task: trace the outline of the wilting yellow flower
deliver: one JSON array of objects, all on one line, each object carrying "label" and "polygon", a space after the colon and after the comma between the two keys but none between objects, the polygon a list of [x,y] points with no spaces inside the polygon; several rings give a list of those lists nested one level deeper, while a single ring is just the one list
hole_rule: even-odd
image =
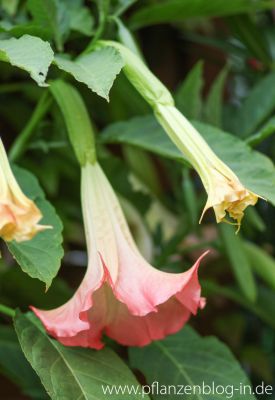
[{"label": "wilting yellow flower", "polygon": [[1,138],[0,140],[0,236],[7,241],[15,240],[19,242],[21,241],[30,240],[36,233],[50,227],[46,226],[38,225],[39,220],[43,217],[40,211],[36,206],[33,201],[26,197],[20,188],[11,170],[7,156]]},{"label": "wilting yellow flower", "polygon": [[208,194],[208,198],[200,220],[201,220],[206,210],[213,207],[217,222],[226,221],[227,215],[234,220],[239,229],[244,214],[244,210],[250,205],[255,205],[258,199],[257,195],[245,188],[233,171],[223,162],[217,156],[189,121],[173,106],[169,106],[157,105],[155,112],[157,118],[168,134],[173,141],[182,152],[190,163],[196,170],[200,176],[204,186]]},{"label": "wilting yellow flower", "polygon": [[140,58],[124,46],[116,42],[108,41],[101,41],[100,46],[112,46],[118,49],[125,62],[123,69],[127,77],[144,98],[151,106],[156,117],[170,138],[181,151],[189,162],[196,170],[201,178],[208,195],[208,199],[202,215],[208,208],[213,207],[217,222],[225,221],[227,213],[234,220],[239,229],[246,207],[250,205],[255,205],[259,196],[253,193],[244,187],[238,178],[229,167],[218,158],[200,134],[175,106],[172,96],[168,90],[148,68]]},{"label": "wilting yellow flower", "polygon": [[258,196],[244,187],[234,173],[225,165],[227,171],[224,175],[221,170],[219,171],[212,166],[211,166],[207,172],[208,176],[208,199],[200,220],[202,219],[204,213],[208,208],[213,207],[217,222],[225,221],[226,215],[227,214],[233,219],[237,221],[238,229],[239,229],[241,221],[244,215],[244,210],[250,205],[256,205],[258,198]]}]

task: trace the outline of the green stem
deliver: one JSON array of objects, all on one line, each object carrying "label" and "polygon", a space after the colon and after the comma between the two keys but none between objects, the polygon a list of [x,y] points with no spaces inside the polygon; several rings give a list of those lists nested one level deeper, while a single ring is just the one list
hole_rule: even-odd
[{"label": "green stem", "polygon": [[13,318],[15,315],[15,310],[14,310],[11,308],[2,304],[0,304],[0,313],[4,314],[5,315]]},{"label": "green stem", "polygon": [[275,120],[274,123],[269,125],[262,129],[261,130],[261,131],[256,133],[245,140],[248,145],[252,147],[254,147],[260,144],[260,143],[268,138],[275,133]]},{"label": "green stem", "polygon": [[99,4],[98,10],[99,16],[98,26],[94,36],[91,41],[86,48],[80,55],[84,55],[90,52],[96,43],[101,37],[105,29],[106,24],[108,19],[109,5],[109,0],[108,0]]},{"label": "green stem", "polygon": [[24,128],[21,132],[17,137],[12,146],[9,153],[9,157],[10,161],[15,161],[25,152],[27,145],[35,130],[38,124],[45,115],[49,109],[52,103],[52,98],[47,90],[40,98],[34,111],[31,117]]}]

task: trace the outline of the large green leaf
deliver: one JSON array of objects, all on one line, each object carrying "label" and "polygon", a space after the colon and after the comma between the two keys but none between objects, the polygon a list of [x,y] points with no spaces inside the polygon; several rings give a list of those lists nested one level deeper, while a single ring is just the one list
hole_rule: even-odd
[{"label": "large green leaf", "polygon": [[39,86],[46,86],[45,81],[50,64],[53,60],[54,54],[49,43],[44,41],[40,38],[28,35],[25,35],[18,39],[12,38],[10,39],[0,40],[0,60],[8,62],[12,65],[20,68],[29,72],[32,78],[37,82]]},{"label": "large green leaf", "polygon": [[[57,341],[49,337],[45,332],[37,318],[32,313],[24,314],[17,312],[14,321],[17,334],[23,351],[26,357],[39,376],[48,393],[53,400],[71,399],[76,400],[99,400],[109,398],[119,398],[118,394],[104,394],[103,388],[122,385],[128,385],[128,387],[136,387],[139,392],[140,388],[133,374],[114,352],[106,348],[100,351],[96,351],[89,349],[63,346]],[[127,393],[122,397],[128,400],[141,398],[142,396],[133,394],[127,395]],[[142,397],[148,400],[147,396]]]},{"label": "large green leaf", "polygon": [[33,200],[41,211],[43,216],[40,224],[51,225],[53,229],[48,229],[39,233],[31,240],[18,243],[14,241],[8,243],[8,248],[24,272],[25,272],[33,278],[37,278],[46,283],[47,289],[51,284],[52,280],[56,275],[60,266],[61,260],[63,256],[62,237],[62,224],[53,207],[45,198],[44,194],[36,178],[30,172],[14,166],[14,172],[20,186],[26,195]]},{"label": "large green leaf", "polygon": [[[242,183],[249,189],[265,198],[275,205],[275,169],[273,164],[270,159],[258,152],[253,150],[240,139],[219,129],[203,123],[194,122],[195,126],[204,138],[220,158],[231,167],[234,172],[238,175]],[[184,162],[185,159],[183,155],[170,140],[162,128],[152,115],[144,117],[137,117],[125,122],[121,122],[115,123],[106,128],[102,136],[102,141],[110,143],[125,143],[140,147],[158,154],[162,156]]]},{"label": "large green leaf", "polygon": [[[132,366],[140,370],[145,376],[149,384],[151,384],[156,381],[161,385],[165,385],[167,392],[165,399],[178,399],[180,393],[174,393],[173,387],[168,395],[168,389],[169,385],[175,385],[178,392],[181,388],[181,398],[187,398],[191,400],[218,399],[228,399],[229,391],[233,386],[235,390],[232,397],[236,400],[240,400],[244,399],[249,400],[256,399],[253,395],[246,394],[246,396],[239,392],[241,385],[249,385],[248,379],[229,349],[215,337],[210,337],[202,338],[193,330],[187,325],[182,331],[161,341],[157,341],[150,345],[141,349],[130,348],[130,361]],[[224,389],[224,393],[219,395],[211,390],[207,394],[203,394],[203,386],[210,385],[208,386],[213,387],[213,382],[215,386],[221,385],[218,390],[220,394]],[[155,391],[152,395],[153,399],[163,399],[164,392],[158,394],[155,386]],[[185,393],[183,387],[188,387],[189,391]],[[195,385],[199,386],[201,390],[201,395],[198,389]],[[195,393],[191,392],[194,388]],[[207,387],[204,392],[207,393]]]},{"label": "large green leaf", "polygon": [[109,99],[109,92],[117,75],[121,70],[124,64],[124,62],[118,51],[112,47],[106,47],[85,55],[84,55],[73,61],[57,56],[55,59],[57,66],[61,69],[72,75],[76,80],[85,84],[93,91],[107,100]]},{"label": "large green leaf", "polygon": [[142,7],[135,12],[130,20],[132,27],[137,28],[153,24],[178,21],[193,17],[214,17],[238,14],[274,7],[274,0],[232,0],[228,1],[220,0],[170,0],[164,0],[164,1]]},{"label": "large green leaf", "polygon": [[20,347],[17,337],[13,328],[6,326],[0,326],[0,371],[22,389],[23,393],[37,400],[47,399],[48,397],[41,384],[37,376],[34,372],[25,358]]}]

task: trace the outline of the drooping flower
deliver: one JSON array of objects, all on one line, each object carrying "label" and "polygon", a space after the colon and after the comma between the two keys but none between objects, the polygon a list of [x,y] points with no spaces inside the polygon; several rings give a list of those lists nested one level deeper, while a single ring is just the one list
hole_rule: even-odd
[{"label": "drooping flower", "polygon": [[205,207],[202,216],[207,209],[213,207],[217,222],[226,221],[227,214],[234,220],[239,230],[244,211],[249,205],[255,205],[258,199],[258,195],[245,188],[236,175],[226,164],[219,159],[200,134],[175,106],[173,98],[168,90],[147,67],[141,59],[127,48],[119,43],[110,41],[103,42],[98,45],[105,46],[112,46],[118,49],[124,60],[125,64],[123,69],[129,80],[144,98],[151,106],[157,119],[164,129],[170,138],[182,152],[201,177],[204,186],[208,194],[208,199]]},{"label": "drooping flower", "polygon": [[217,223],[222,221],[226,221],[227,215],[235,221],[239,230],[241,222],[244,215],[244,210],[250,205],[256,205],[259,196],[245,188],[236,175],[224,162],[220,160],[194,127],[174,106],[169,106],[157,105],[155,111],[155,115],[170,137],[177,146],[183,153],[192,166],[196,169],[208,194],[208,198],[200,220],[200,222],[206,210],[213,207]]},{"label": "drooping flower", "polygon": [[50,227],[39,225],[38,223],[42,216],[41,212],[34,203],[34,202],[24,195],[15,178],[12,171],[1,138],[0,140],[0,236],[7,241],[15,240],[19,242],[31,239],[36,233]]},{"label": "drooping flower", "polygon": [[184,325],[191,315],[204,306],[205,301],[201,296],[201,291],[198,279],[199,259],[192,268],[185,272],[178,274],[162,272],[154,268],[146,262],[139,252],[134,242],[119,203],[113,190],[98,163],[88,163],[82,167],[82,204],[88,253],[88,267],[84,278],[73,298],[59,308],[47,311],[31,307],[35,313],[41,320],[47,331],[65,345],[89,347],[99,349],[103,347],[102,337],[103,333],[124,345],[144,346],[154,340],[162,338],[177,331]]}]

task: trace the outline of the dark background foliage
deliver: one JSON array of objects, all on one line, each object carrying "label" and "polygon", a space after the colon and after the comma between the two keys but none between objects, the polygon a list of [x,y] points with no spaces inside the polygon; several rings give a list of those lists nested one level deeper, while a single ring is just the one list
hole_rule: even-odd
[{"label": "dark background foliage", "polygon": [[[274,131],[275,89],[275,12],[270,1],[246,1],[223,2],[215,0],[206,1],[142,1],[120,0],[108,2],[61,0],[54,2],[59,14],[51,27],[46,17],[48,1],[45,1],[41,16],[34,12],[35,7],[42,9],[42,1],[1,0],[0,40],[29,34],[50,41],[54,50],[75,56],[81,53],[91,41],[101,37],[126,41],[126,28],[131,32],[149,67],[174,94],[178,107],[188,118],[206,123],[236,136],[274,161],[275,153]],[[263,382],[275,385],[275,311],[274,206],[261,199],[254,210],[248,210],[240,235],[235,236],[233,228],[227,226],[217,227],[211,212],[207,213],[201,225],[198,221],[206,196],[198,177],[188,166],[131,145],[131,140],[123,144],[105,138],[112,123],[148,115],[151,110],[121,73],[113,84],[108,103],[52,64],[47,80],[63,77],[75,85],[82,95],[96,129],[99,158],[116,191],[136,207],[146,222],[152,239],[152,264],[163,270],[178,271],[188,268],[203,250],[210,247],[211,253],[200,272],[203,291],[208,300],[206,309],[189,323],[202,335],[214,335],[226,343],[239,361],[254,385]],[[59,305],[68,299],[81,280],[86,264],[86,255],[79,196],[79,174],[77,164],[68,141],[65,124],[57,106],[52,100],[41,118],[30,127],[30,119],[39,100],[47,89],[38,87],[25,72],[1,61],[0,68],[0,132],[6,147],[13,149],[16,138],[29,128],[31,136],[22,152],[16,154],[14,161],[35,174],[49,199],[54,205],[64,225],[64,256],[59,274],[46,294],[42,283],[29,277],[16,265],[5,244],[1,243],[0,278],[0,302],[26,312],[30,304],[47,308]],[[31,398],[21,394],[22,390],[34,398],[42,398],[34,393],[37,383],[28,378],[29,371],[21,359],[22,355],[11,330],[9,317],[0,316],[0,341],[1,399]],[[129,172],[140,180],[150,190],[134,190]],[[109,343],[125,361],[129,362],[126,350],[113,343]],[[147,212],[157,201],[166,211],[159,211],[153,216]],[[18,379],[18,372],[13,371],[12,359],[17,364],[22,363],[22,380]],[[142,119],[139,126],[141,136],[147,132]],[[223,136],[216,135],[216,145],[223,146]],[[255,256],[247,242],[257,245]],[[130,222],[133,233],[137,233],[138,227]],[[137,373],[142,382],[145,378]]]}]

